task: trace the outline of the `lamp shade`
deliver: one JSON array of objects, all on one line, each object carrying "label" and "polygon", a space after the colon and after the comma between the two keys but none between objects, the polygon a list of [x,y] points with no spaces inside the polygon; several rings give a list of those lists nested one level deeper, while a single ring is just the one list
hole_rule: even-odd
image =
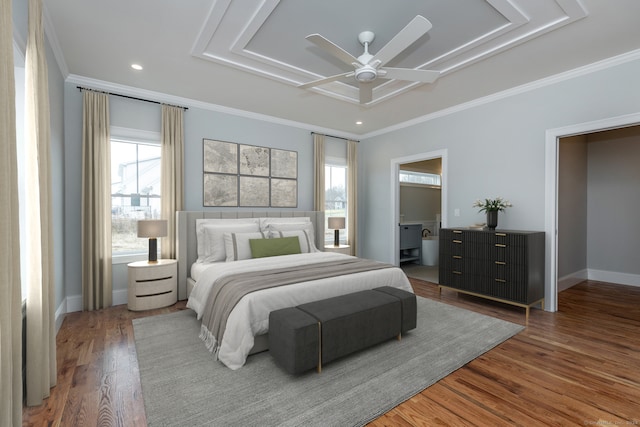
[{"label": "lamp shade", "polygon": [[137,222],[137,236],[140,237],[154,238],[163,237],[167,236],[167,220],[141,220]]},{"label": "lamp shade", "polygon": [[328,220],[328,228],[331,229],[337,230],[338,229],[344,229],[345,227],[345,217],[329,217]]}]

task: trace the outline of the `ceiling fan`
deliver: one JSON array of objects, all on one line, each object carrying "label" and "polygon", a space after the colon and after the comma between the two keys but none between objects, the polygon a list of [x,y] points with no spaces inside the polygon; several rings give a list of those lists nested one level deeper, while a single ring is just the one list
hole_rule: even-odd
[{"label": "ceiling fan", "polygon": [[369,45],[376,35],[370,31],[361,32],[358,37],[359,42],[364,46],[364,53],[357,58],[319,34],[311,34],[305,38],[346,64],[354,66],[355,70],[331,76],[297,86],[304,89],[347,78],[354,77],[359,86],[359,98],[361,105],[372,101],[373,89],[372,82],[378,78],[403,80],[433,83],[440,75],[439,71],[416,69],[383,67],[390,61],[430,30],[433,25],[425,18],[418,15],[383,47],[374,55],[370,54],[368,50]]}]

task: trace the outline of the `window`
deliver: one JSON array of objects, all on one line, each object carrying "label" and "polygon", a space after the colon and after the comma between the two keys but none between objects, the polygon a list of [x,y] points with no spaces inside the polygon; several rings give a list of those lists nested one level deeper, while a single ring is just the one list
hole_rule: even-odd
[{"label": "window", "polygon": [[146,252],[148,248],[148,241],[137,237],[137,221],[143,219],[160,219],[160,198],[161,148],[158,143],[153,143],[122,139],[111,137],[111,176],[112,184],[111,188],[112,200],[112,255],[121,255]]},{"label": "window", "polygon": [[401,184],[411,184],[424,185],[434,187],[441,187],[441,176],[437,174],[427,173],[404,170],[399,171],[399,180]]},{"label": "window", "polygon": [[[328,229],[327,223],[328,217],[335,216],[347,217],[347,201],[348,201],[346,188],[347,174],[347,167],[343,165],[333,164],[325,164],[325,244],[332,244],[334,241],[334,230]],[[340,232],[341,243],[346,243],[347,230]]]}]

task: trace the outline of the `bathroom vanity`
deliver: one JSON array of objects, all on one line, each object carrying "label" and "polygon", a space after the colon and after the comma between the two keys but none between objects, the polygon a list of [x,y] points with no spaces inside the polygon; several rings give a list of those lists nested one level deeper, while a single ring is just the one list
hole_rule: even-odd
[{"label": "bathroom vanity", "polygon": [[399,259],[400,263],[411,262],[418,264],[420,264],[422,256],[422,223],[409,223],[405,224],[401,223],[399,226],[400,245],[399,250]]}]

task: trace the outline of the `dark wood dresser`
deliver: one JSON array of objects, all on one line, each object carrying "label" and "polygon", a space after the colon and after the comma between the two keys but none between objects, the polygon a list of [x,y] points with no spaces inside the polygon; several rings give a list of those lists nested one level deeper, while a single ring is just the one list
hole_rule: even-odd
[{"label": "dark wood dresser", "polygon": [[439,249],[440,253],[439,276],[440,291],[445,288],[526,308],[526,321],[528,322],[529,308],[538,303],[544,308],[545,246],[545,233],[532,231],[458,229],[449,228],[440,230]]}]

